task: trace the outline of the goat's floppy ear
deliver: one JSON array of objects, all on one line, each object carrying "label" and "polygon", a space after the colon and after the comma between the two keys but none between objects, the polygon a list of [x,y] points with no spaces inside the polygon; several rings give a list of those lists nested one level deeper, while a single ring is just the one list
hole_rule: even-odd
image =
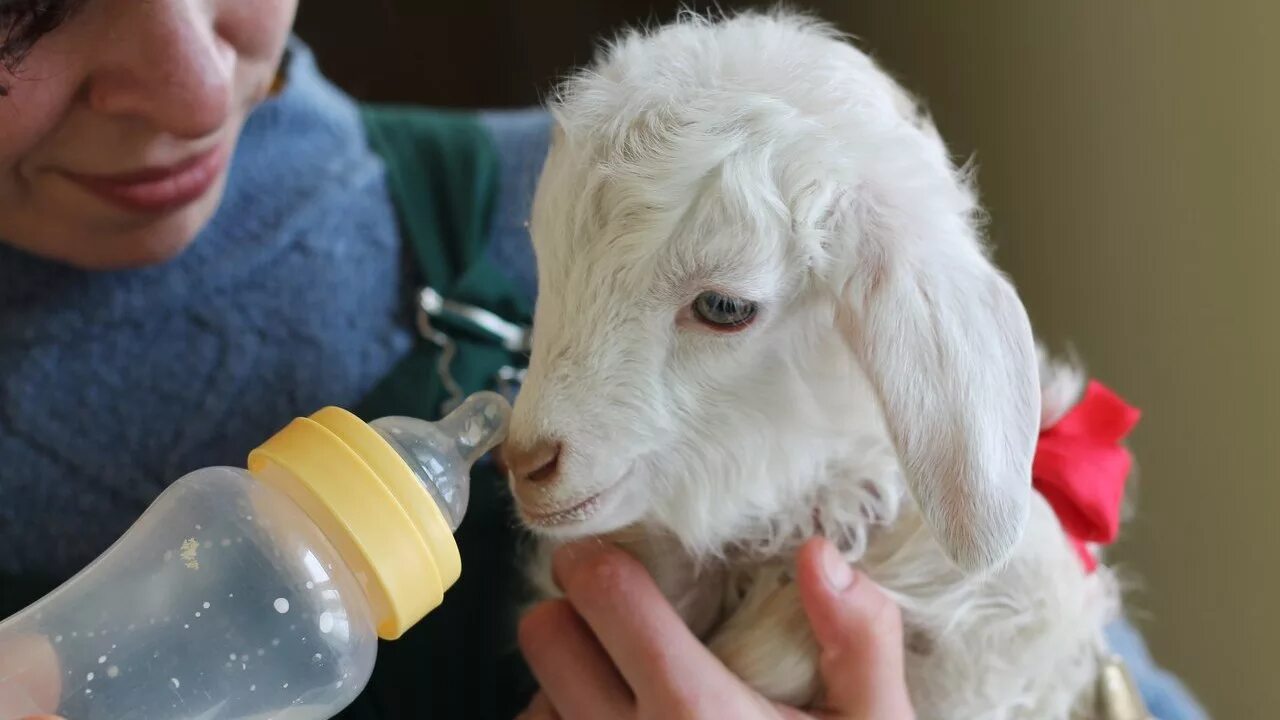
[{"label": "goat's floppy ear", "polygon": [[1029,319],[1013,288],[984,255],[965,212],[926,212],[914,218],[900,207],[863,205],[851,213],[854,226],[840,233],[852,252],[841,294],[839,323],[879,396],[890,433],[903,466],[907,481],[928,525],[952,560],[963,570],[976,573],[1003,564],[1022,535],[1028,513],[1032,459],[1038,434],[1040,407],[1037,360]]}]

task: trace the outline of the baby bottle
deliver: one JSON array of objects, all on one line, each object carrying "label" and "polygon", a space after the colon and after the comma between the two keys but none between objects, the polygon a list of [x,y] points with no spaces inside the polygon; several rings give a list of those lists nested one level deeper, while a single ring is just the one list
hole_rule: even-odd
[{"label": "baby bottle", "polygon": [[452,536],[468,507],[470,466],[502,440],[511,410],[503,396],[486,392],[473,395],[439,423],[391,416],[367,424],[339,408],[326,408],[307,418],[298,418],[250,454],[246,469],[214,467],[187,474],[162,493],[126,534],[92,564],[44,598],[0,624],[0,720],[52,713],[72,720],[263,719],[304,720],[333,717],[359,694],[372,672],[378,638],[396,639],[435,607],[460,574],[460,556]]}]

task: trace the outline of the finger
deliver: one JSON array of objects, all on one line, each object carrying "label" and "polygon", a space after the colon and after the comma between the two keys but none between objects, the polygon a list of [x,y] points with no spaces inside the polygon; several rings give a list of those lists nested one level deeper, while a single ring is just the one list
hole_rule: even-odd
[{"label": "finger", "polygon": [[598,542],[568,544],[558,549],[553,558],[553,571],[566,596],[594,633],[637,696],[647,698],[705,696],[707,688],[728,678],[728,671],[690,631],[645,569],[636,559],[614,546]]},{"label": "finger", "polygon": [[6,639],[0,648],[0,717],[10,717],[19,712],[34,718],[53,717],[52,713],[57,709],[62,691],[62,681],[59,658],[51,641],[45,636],[20,634]]},{"label": "finger", "polygon": [[519,645],[547,700],[562,719],[571,720],[602,717],[623,718],[632,716],[634,703],[630,690],[591,631],[566,600],[551,600],[538,605],[522,618],[518,632]]},{"label": "finger", "polygon": [[806,543],[797,557],[797,576],[802,600],[816,640],[820,648],[820,671],[826,691],[822,705],[827,711],[839,717],[865,719],[913,717],[905,680],[901,615],[898,606],[869,579],[856,573],[827,540],[818,538]]}]

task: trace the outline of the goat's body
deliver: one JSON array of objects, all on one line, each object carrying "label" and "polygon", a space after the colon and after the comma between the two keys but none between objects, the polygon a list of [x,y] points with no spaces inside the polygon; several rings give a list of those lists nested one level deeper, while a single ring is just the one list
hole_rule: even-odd
[{"label": "goat's body", "polygon": [[[820,695],[817,653],[790,574],[795,549],[813,535],[825,535],[899,603],[904,617],[908,684],[919,716],[959,720],[1088,717],[1104,625],[1118,612],[1118,594],[1105,567],[1087,575],[1050,508],[1030,487],[1037,431],[1061,417],[1080,395],[1080,377],[1037,358],[1030,322],[1011,284],[993,267],[980,239],[980,210],[966,170],[955,168],[937,132],[890,77],[829,29],[800,18],[748,15],[720,23],[689,22],[619,40],[591,70],[573,77],[553,106],[558,128],[531,216],[540,287],[529,374],[514,410],[512,487],[523,519],[547,539],[608,535],[636,552],[694,631],[738,674],[769,698],[803,705]],[[713,327],[697,318],[697,299],[708,291],[760,309],[750,324]],[[552,588],[542,553],[540,586]]]},{"label": "goat's body", "polygon": [[[1119,592],[1105,565],[1087,575],[1047,502],[1035,496],[1025,534],[1006,565],[987,576],[966,576],[953,565],[923,522],[923,517],[901,481],[892,450],[880,427],[871,426],[858,433],[857,451],[828,470],[800,504],[780,508],[772,517],[813,518],[813,530],[828,536],[845,550],[846,557],[890,593],[903,611],[907,679],[914,706],[922,719],[973,720],[1064,720],[1091,717],[1104,627],[1119,612]],[[774,538],[762,552],[758,545],[767,530],[728,542],[715,553],[695,557],[665,530],[637,525],[610,537],[641,559],[690,627],[742,679],[770,699],[802,706],[820,697],[817,651],[791,575],[793,551],[804,537]],[[1078,397],[1080,382],[1074,372],[1042,363],[1046,424],[1057,420]],[[536,585],[544,594],[555,594],[544,544],[532,568]]]}]

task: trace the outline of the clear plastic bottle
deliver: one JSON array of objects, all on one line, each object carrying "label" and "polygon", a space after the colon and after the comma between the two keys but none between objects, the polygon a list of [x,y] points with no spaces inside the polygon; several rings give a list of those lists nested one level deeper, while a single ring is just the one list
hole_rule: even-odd
[{"label": "clear plastic bottle", "polygon": [[435,607],[460,574],[460,558],[452,536],[467,509],[470,466],[503,438],[511,409],[501,395],[479,392],[438,424],[409,418],[384,418],[368,424],[335,407],[296,420],[249,455],[248,469],[207,468],[182,477],[160,495],[132,528],[98,559],[52,593],[0,624],[0,720],[52,713],[74,720],[274,718],[280,720],[331,718],[359,694],[373,669],[378,638],[395,639]]}]

